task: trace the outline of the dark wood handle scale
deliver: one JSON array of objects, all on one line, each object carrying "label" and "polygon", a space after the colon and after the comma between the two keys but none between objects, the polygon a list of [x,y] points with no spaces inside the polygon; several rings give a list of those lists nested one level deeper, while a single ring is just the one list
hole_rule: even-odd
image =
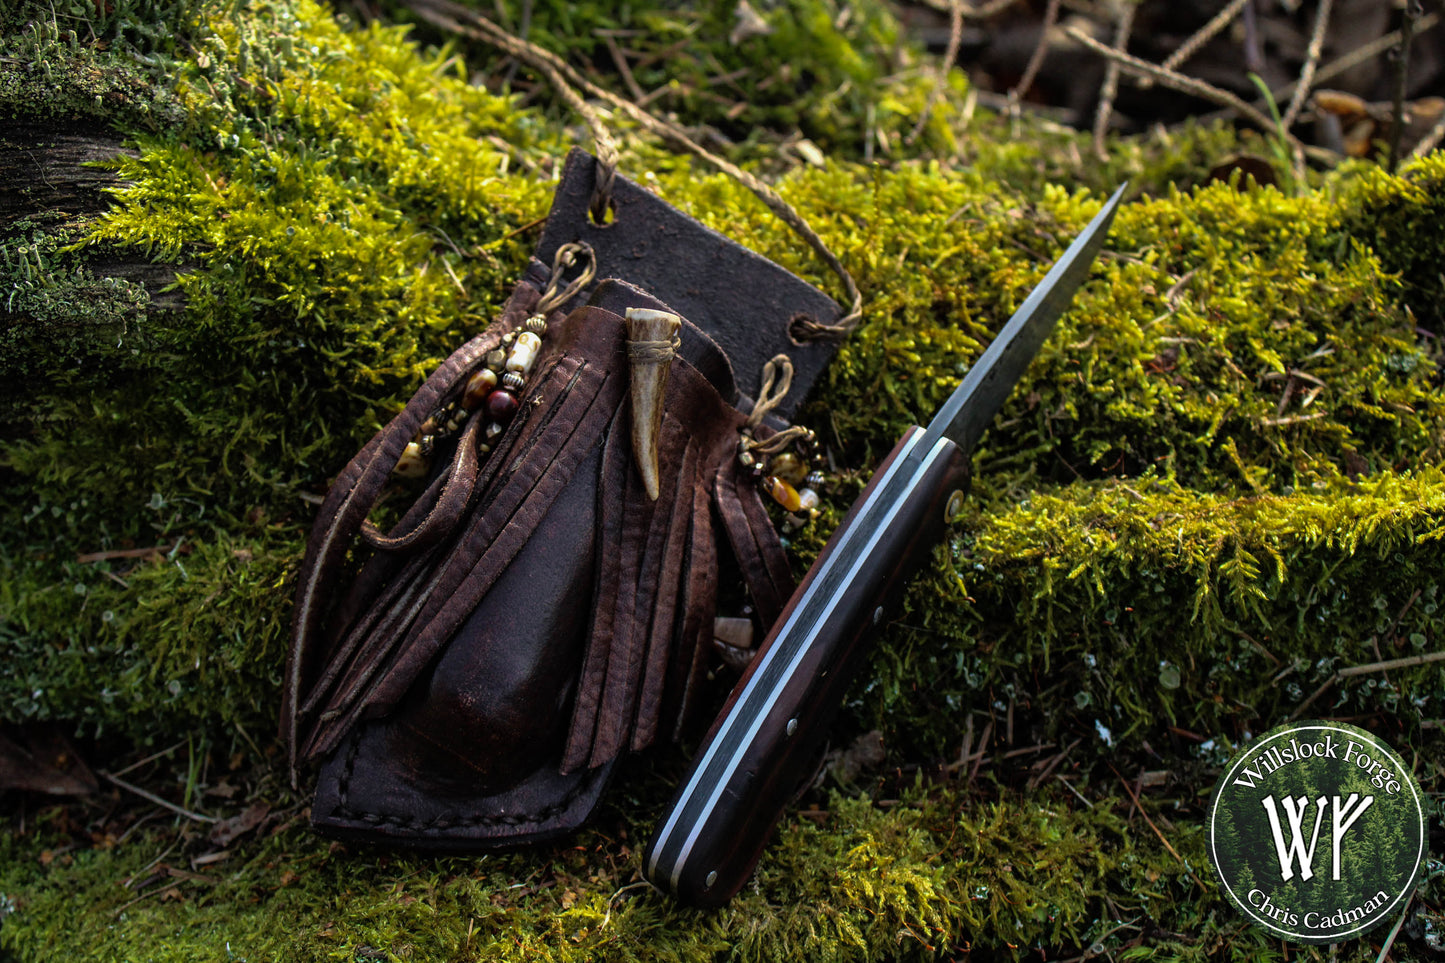
[{"label": "dark wood handle scale", "polygon": [[793,596],[743,677],[739,680],[643,857],[645,876],[689,906],[712,907],[726,903],[751,875],[771,830],[800,784],[812,772],[832,717],[865,657],[864,640],[877,630],[908,581],[943,535],[949,503],[968,483],[968,459],[948,437],[930,438],[917,426],[906,433],[876,473]]}]

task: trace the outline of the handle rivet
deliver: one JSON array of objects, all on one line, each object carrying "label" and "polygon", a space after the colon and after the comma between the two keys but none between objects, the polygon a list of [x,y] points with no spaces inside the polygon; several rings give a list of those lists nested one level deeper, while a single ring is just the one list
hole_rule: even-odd
[{"label": "handle rivet", "polygon": [[710,888],[716,883],[717,877],[717,871],[710,871],[705,880],[705,887]]},{"label": "handle rivet", "polygon": [[884,616],[884,610],[881,606],[877,608],[873,614],[873,623],[877,625],[882,623]]},{"label": "handle rivet", "polygon": [[965,496],[962,490],[955,490],[949,497],[946,504],[944,521],[947,522],[959,514],[963,508]]},{"label": "handle rivet", "polygon": [[798,726],[798,720],[795,718],[789,719],[786,725],[786,734],[790,737],[794,735]]}]

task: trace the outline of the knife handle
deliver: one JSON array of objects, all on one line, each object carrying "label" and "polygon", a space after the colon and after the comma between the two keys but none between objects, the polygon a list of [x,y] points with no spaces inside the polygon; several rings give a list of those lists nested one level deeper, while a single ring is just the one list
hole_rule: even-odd
[{"label": "knife handle", "polygon": [[950,502],[968,486],[968,460],[953,442],[915,427],[907,432],[877,471],[798,588],[726,702],[643,856],[643,870],[649,880],[690,906],[723,906],[750,877],[775,823],[816,764],[829,724],[866,655],[865,639],[878,629],[906,584],[943,535]]}]

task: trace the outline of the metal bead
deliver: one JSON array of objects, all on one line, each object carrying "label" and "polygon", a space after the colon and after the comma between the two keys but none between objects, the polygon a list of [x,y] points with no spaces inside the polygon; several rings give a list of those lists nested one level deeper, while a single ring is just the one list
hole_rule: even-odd
[{"label": "metal bead", "polygon": [[521,391],[524,387],[527,379],[521,373],[514,371],[509,371],[502,377],[502,387],[507,390],[515,393]]},{"label": "metal bead", "polygon": [[488,424],[485,430],[485,437],[487,441],[492,441],[505,430],[502,425],[493,422]]},{"label": "metal bead", "polygon": [[490,351],[486,356],[485,361],[486,367],[495,372],[500,372],[504,368],[507,358],[507,352],[500,348]]},{"label": "metal bead", "polygon": [[824,473],[820,471],[812,471],[806,477],[804,482],[808,487],[816,489],[820,487],[826,483],[826,477]]},{"label": "metal bead", "polygon": [[527,319],[525,323],[527,330],[535,334],[540,335],[544,334],[547,326],[547,321],[545,317],[539,314],[534,314]]},{"label": "metal bead", "polygon": [[757,463],[757,458],[750,452],[744,451],[739,454],[738,459],[739,463],[745,468],[753,468]]}]

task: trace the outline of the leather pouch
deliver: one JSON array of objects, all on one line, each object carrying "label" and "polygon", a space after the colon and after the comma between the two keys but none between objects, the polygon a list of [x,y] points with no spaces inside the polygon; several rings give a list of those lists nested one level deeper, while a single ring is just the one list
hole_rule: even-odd
[{"label": "leather pouch", "polygon": [[[598,283],[585,306],[564,302],[546,314],[545,336],[514,416],[501,434],[486,439],[480,411],[432,451],[431,471],[385,535],[367,520],[425,421],[460,396],[486,357],[517,336],[547,287],[549,270],[535,259],[491,328],[459,349],[430,376],[407,405],[340,473],[319,512],[300,575],[281,724],[295,763],[319,765],[312,819],[317,829],[343,837],[458,851],[539,841],[577,828],[595,807],[621,754],[675,735],[691,708],[712,647],[719,553],[732,553],[763,626],[775,618],[794,588],[787,562],[755,480],[736,457],[749,399],[736,383],[728,356],[709,334],[683,317],[657,415],[657,494],[651,498],[634,456],[632,387],[640,362],[629,350],[628,308],[679,313],[636,285],[615,278]],[[539,254],[554,252],[567,228],[565,175]],[[743,252],[815,296],[833,303],[776,266]],[[574,157],[568,168],[575,189],[588,168]],[[598,266],[633,268],[603,249]],[[626,207],[619,203],[612,232],[624,228]],[[664,205],[667,217],[706,230]],[[658,286],[686,285],[663,276]]]}]

